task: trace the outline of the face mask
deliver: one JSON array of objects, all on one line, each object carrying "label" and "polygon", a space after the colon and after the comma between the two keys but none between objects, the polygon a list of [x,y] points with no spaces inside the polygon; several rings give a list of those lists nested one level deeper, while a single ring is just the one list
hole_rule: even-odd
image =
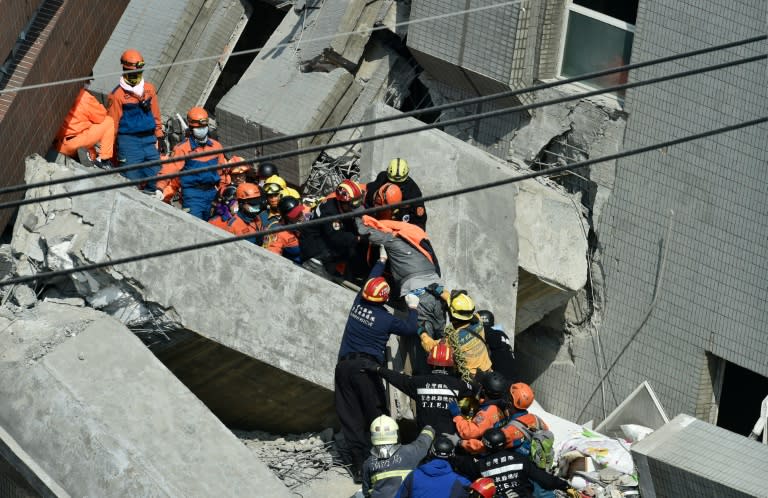
[{"label": "face mask", "polygon": [[197,128],[192,128],[192,133],[194,137],[198,142],[202,142],[206,140],[208,133],[208,127],[199,127]]},{"label": "face mask", "polygon": [[142,81],[142,73],[140,72],[135,72],[133,73],[126,73],[124,76],[125,81],[131,86],[135,86]]}]

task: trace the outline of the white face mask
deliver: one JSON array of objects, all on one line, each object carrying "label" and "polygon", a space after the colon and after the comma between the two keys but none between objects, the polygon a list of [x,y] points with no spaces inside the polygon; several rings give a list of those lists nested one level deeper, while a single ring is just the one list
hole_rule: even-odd
[{"label": "white face mask", "polygon": [[198,142],[203,142],[206,140],[208,133],[208,127],[198,127],[196,128],[192,128],[192,133],[195,138]]}]

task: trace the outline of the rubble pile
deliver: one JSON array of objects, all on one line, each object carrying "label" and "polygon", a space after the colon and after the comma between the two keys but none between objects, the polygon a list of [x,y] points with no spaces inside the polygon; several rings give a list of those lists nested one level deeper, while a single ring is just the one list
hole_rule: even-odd
[{"label": "rubble pile", "polygon": [[284,483],[288,488],[293,489],[306,484],[313,479],[324,479],[331,475],[338,475],[346,478],[349,474],[343,465],[335,448],[332,429],[328,428],[319,433],[308,433],[280,436],[260,431],[234,431],[235,435],[250,449],[254,452],[255,456],[269,467]]}]

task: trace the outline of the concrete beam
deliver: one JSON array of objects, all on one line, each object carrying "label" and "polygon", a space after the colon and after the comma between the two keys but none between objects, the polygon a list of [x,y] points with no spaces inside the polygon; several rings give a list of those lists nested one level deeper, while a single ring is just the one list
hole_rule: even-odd
[{"label": "concrete beam", "polygon": [[[181,335],[171,333],[171,341],[158,340],[158,353],[189,387],[213,408],[221,419],[247,429],[277,429],[299,432],[322,430],[333,422],[333,374],[341,336],[354,293],[293,265],[290,261],[242,240],[227,245],[117,266],[104,271],[76,275],[60,286],[71,285],[93,306],[104,310],[135,328],[184,331]],[[12,246],[19,257],[19,273],[29,272],[29,267],[60,268],[230,237],[226,232],[129,188],[107,192],[21,208]],[[75,174],[77,170],[32,158],[28,162],[27,182]],[[64,192],[111,182],[101,178],[52,187],[52,191]],[[291,417],[275,420],[275,413],[292,413]],[[45,192],[31,191],[28,195],[39,196]]]},{"label": "concrete beam", "polygon": [[[235,87],[222,98],[216,109],[220,137],[223,143],[239,143],[299,133],[339,124],[344,117],[363,87],[345,69],[335,69],[329,72],[316,72],[302,73],[297,64],[297,54],[301,47],[302,30],[305,24],[311,25],[319,14],[315,8],[300,14],[289,11],[281,23]],[[275,161],[283,177],[289,182],[297,185],[306,180],[312,164],[319,154],[308,153]],[[243,149],[240,154],[247,157],[296,150],[309,145],[327,143],[330,137],[326,135],[283,142],[266,146],[261,149]]]},{"label": "concrete beam", "polygon": [[10,314],[6,308],[0,321],[0,397],[0,423],[34,461],[72,496],[122,497],[127,496],[289,496],[288,490],[215,416],[158,361],[134,335],[117,321],[96,310],[44,302],[29,310]]}]

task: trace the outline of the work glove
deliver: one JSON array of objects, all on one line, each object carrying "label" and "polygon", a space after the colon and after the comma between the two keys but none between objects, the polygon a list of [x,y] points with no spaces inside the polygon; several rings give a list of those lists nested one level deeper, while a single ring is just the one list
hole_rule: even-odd
[{"label": "work glove", "polygon": [[567,496],[570,498],[583,498],[582,494],[577,490],[573,488],[568,488],[566,491]]},{"label": "work glove", "polygon": [[165,139],[166,137],[167,136],[163,135],[157,138],[157,147],[160,154],[167,154],[168,152],[167,144]]},{"label": "work glove", "polygon": [[455,400],[452,400],[448,405],[448,411],[451,413],[452,417],[460,416],[461,414],[461,410],[458,404]]},{"label": "work glove", "polygon": [[163,201],[164,199],[164,194],[162,190],[156,190],[155,189],[154,196],[157,200]]},{"label": "work glove", "polygon": [[404,298],[405,302],[410,309],[416,309],[418,306],[420,301],[418,296],[408,293]]},{"label": "work glove", "polygon": [[430,293],[436,296],[440,296],[440,294],[444,291],[444,287],[441,285],[437,283],[432,283],[426,288]]},{"label": "work glove", "polygon": [[420,340],[422,348],[425,352],[429,353],[432,349],[438,342],[429,335],[425,330],[420,333]]},{"label": "work glove", "polygon": [[379,249],[379,259],[382,261],[387,261],[388,257],[387,252],[384,246],[380,244]]}]

